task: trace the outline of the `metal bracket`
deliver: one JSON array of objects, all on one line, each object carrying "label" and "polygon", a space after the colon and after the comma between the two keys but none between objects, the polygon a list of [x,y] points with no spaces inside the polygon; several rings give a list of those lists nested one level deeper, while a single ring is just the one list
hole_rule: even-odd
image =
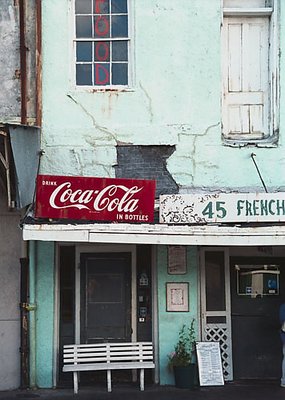
[{"label": "metal bracket", "polygon": [[35,304],[24,303],[20,303],[20,307],[26,310],[27,311],[35,311],[37,307],[38,306],[34,303]]}]

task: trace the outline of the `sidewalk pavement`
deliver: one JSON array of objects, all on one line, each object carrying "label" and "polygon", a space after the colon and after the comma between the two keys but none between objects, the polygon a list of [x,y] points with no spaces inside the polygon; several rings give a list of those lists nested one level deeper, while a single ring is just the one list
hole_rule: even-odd
[{"label": "sidewalk pavement", "polygon": [[227,383],[223,386],[215,387],[201,387],[193,389],[179,389],[172,386],[146,385],[145,391],[141,392],[137,386],[132,384],[118,384],[113,385],[112,392],[108,393],[105,386],[85,386],[79,387],[79,393],[74,395],[72,387],[61,389],[16,390],[10,391],[0,391],[0,399],[3,400],[63,400],[160,400],[255,400],[285,400],[285,388],[281,388],[278,382],[258,382],[252,381],[247,383],[241,382]]}]

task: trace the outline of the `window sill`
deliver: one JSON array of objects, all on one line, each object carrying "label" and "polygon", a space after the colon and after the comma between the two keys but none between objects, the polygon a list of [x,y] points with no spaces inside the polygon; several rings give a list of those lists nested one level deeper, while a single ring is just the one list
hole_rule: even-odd
[{"label": "window sill", "polygon": [[254,17],[265,16],[269,16],[273,13],[273,8],[271,7],[266,7],[264,8],[224,8],[223,11],[223,15],[226,16],[232,17],[237,16]]},{"label": "window sill", "polygon": [[270,137],[266,139],[258,140],[259,139],[246,140],[238,139],[222,138],[223,144],[224,146],[241,148],[242,147],[250,147],[271,148],[277,148],[278,146],[278,136],[277,134],[275,135]]},{"label": "window sill", "polygon": [[76,86],[74,89],[75,92],[94,93],[99,93],[112,92],[119,93],[130,92],[134,92],[135,90],[134,88],[128,87],[101,87],[81,86]]}]

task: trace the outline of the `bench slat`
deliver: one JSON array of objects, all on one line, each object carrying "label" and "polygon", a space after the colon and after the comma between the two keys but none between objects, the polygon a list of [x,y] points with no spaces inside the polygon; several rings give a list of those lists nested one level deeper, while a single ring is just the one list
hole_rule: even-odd
[{"label": "bench slat", "polygon": [[78,364],[89,363],[94,362],[92,363],[107,362],[111,363],[114,362],[129,362],[127,361],[140,362],[149,361],[153,360],[153,357],[141,356],[143,357],[137,358],[129,357],[125,357],[121,356],[123,357],[113,357],[109,360],[104,357],[99,358],[91,357],[83,357],[79,359],[72,359],[64,360],[65,363],[72,364]]},{"label": "bench slat", "polygon": [[77,347],[85,348],[92,347],[101,347],[103,348],[107,346],[107,345],[111,347],[129,347],[140,346],[144,347],[145,345],[148,346],[152,347],[152,343],[150,342],[123,342],[117,343],[107,342],[109,343],[105,343],[81,344],[74,344],[64,345],[64,347],[65,349]]},{"label": "bench slat", "polygon": [[64,350],[64,355],[75,354],[73,353],[79,354],[83,353],[85,354],[89,353],[100,354],[106,354],[107,351],[109,351],[113,354],[140,354],[141,352],[145,353],[152,354],[153,351],[152,348],[148,348],[136,349],[138,348],[130,349],[126,349],[128,350],[122,349],[108,348],[101,350],[103,349],[98,350],[93,348],[87,349],[89,350],[79,348],[75,348],[72,350],[67,350],[69,351]]},{"label": "bench slat", "polygon": [[65,353],[71,353],[75,351],[80,352],[96,352],[100,353],[101,352],[105,352],[108,350],[112,351],[113,352],[118,352],[131,353],[143,351],[152,351],[152,348],[150,347],[144,347],[138,348],[140,347],[121,348],[109,347],[97,349],[98,348],[92,348],[92,347],[87,349],[85,348],[77,347],[71,350],[65,350]]},{"label": "bench slat", "polygon": [[134,362],[130,363],[125,363],[119,364],[121,363],[111,364],[107,363],[89,364],[82,364],[73,366],[65,365],[63,368],[63,372],[81,371],[98,370],[106,370],[111,369],[109,370],[128,369],[150,369],[155,367],[154,363],[137,363]]}]

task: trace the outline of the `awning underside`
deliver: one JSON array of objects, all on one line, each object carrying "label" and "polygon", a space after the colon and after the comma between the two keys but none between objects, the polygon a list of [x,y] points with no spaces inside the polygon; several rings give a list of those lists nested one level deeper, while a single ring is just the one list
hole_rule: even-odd
[{"label": "awning underside", "polygon": [[149,244],[182,245],[232,246],[274,246],[285,245],[285,224],[274,225],[250,226],[226,226],[208,225],[180,226],[159,224],[151,225],[141,224],[102,223],[98,224],[23,224],[23,240],[34,240],[64,242],[108,243]]}]

